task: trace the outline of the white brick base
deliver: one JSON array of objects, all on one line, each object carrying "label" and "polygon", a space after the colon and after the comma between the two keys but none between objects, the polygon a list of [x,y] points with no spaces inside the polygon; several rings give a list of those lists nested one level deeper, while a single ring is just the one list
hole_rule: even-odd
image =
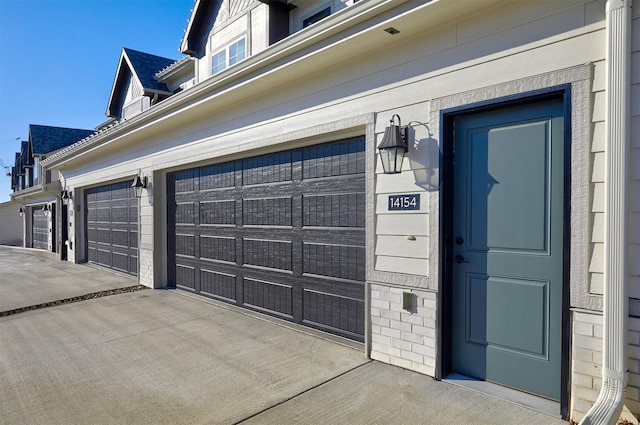
[{"label": "white brick base", "polygon": [[[572,314],[572,337],[571,380],[571,419],[578,422],[582,419],[598,397],[602,383],[601,376],[603,334],[602,317],[600,313],[579,312],[575,311]],[[625,406],[622,417],[634,423],[638,423],[632,416],[640,416],[640,318],[629,318],[628,353],[629,380],[626,395]]]},{"label": "white brick base", "polygon": [[151,250],[139,249],[139,284],[146,286],[150,288],[154,288],[153,263],[153,251]]},{"label": "white brick base", "polygon": [[[379,284],[370,284],[371,306],[371,358],[377,360],[431,376],[436,376],[436,293],[412,289],[397,288]],[[402,309],[403,292],[411,292],[414,297],[414,307],[412,312]]]}]

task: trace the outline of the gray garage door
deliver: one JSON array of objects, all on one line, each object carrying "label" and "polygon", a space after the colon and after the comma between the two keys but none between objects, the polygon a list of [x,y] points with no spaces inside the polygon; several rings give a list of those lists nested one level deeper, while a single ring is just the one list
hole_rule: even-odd
[{"label": "gray garage door", "polygon": [[126,181],[88,189],[86,193],[87,241],[88,261],[130,274],[137,274],[138,206],[130,181]]},{"label": "gray garage door", "polygon": [[353,339],[362,341],[364,333],[365,226],[365,138],[356,138],[236,161],[178,171],[168,175],[168,264],[170,285],[219,299]]},{"label": "gray garage door", "polygon": [[32,208],[32,247],[38,249],[48,250],[48,240],[49,232],[48,221],[48,217],[40,205]]}]

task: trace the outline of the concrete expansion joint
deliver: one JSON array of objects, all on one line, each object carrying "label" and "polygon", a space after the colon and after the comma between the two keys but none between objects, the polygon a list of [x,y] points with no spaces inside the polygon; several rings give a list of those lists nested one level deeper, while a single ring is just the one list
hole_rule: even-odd
[{"label": "concrete expansion joint", "polygon": [[346,371],[322,382],[305,390],[298,393],[262,410],[248,416],[238,421],[233,423],[233,425],[238,425],[243,423],[274,408],[278,407],[303,395],[334,381],[359,369],[362,367],[374,362],[374,360],[369,359],[369,360]]},{"label": "concrete expansion joint", "polygon": [[0,317],[3,317],[34,310],[68,304],[91,299],[98,298],[125,293],[135,292],[140,290],[149,289],[146,286],[140,285],[126,287],[100,291],[84,295],[72,297],[24,307],[9,310],[0,312]]}]

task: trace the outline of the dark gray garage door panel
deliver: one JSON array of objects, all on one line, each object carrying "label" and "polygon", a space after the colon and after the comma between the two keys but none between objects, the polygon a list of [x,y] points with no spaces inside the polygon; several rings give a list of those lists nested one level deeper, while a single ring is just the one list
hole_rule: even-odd
[{"label": "dark gray garage door panel", "polygon": [[331,143],[171,173],[168,177],[168,205],[169,263],[170,282],[178,287],[213,297],[358,340],[364,340],[365,219],[364,138],[356,138]]},{"label": "dark gray garage door panel", "polygon": [[42,207],[33,207],[32,210],[32,247],[38,249],[48,250],[48,242],[49,232],[48,217],[42,209]]},{"label": "dark gray garage door panel", "polygon": [[89,189],[86,192],[87,242],[88,258],[91,262],[130,274],[137,274],[137,244],[138,236],[137,227],[138,205],[130,182],[126,181]]}]

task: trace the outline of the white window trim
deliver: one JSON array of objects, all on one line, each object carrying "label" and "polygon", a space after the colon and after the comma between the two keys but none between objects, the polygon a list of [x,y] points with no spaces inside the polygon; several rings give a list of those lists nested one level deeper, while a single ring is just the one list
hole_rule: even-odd
[{"label": "white window trim", "polygon": [[[249,57],[249,47],[247,34],[243,32],[243,34],[237,37],[228,43],[224,46],[216,50],[211,52],[209,59],[209,66],[211,74],[212,75],[216,74],[236,64],[241,62]],[[244,58],[240,60],[232,65],[229,64],[229,51],[231,46],[241,41],[244,40],[245,45],[245,49]],[[223,51],[225,52],[225,64],[224,68],[218,71],[214,72],[213,69],[213,58]]]}]

